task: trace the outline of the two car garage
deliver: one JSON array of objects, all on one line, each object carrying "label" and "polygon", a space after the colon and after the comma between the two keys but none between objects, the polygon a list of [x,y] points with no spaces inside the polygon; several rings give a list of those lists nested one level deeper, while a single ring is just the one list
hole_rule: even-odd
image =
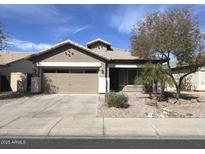
[{"label": "two car garage", "polygon": [[87,93],[93,94],[98,93],[98,69],[92,69],[94,68],[90,69],[43,69],[43,74],[42,89],[44,93],[73,93],[71,94],[78,93]]}]

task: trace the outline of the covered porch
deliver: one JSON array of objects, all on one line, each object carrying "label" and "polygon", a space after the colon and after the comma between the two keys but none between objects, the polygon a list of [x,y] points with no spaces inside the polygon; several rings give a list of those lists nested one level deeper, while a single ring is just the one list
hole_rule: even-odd
[{"label": "covered porch", "polygon": [[109,87],[109,91],[121,91],[125,86],[130,85],[134,85],[134,83],[135,79],[139,76],[141,71],[141,67],[137,65],[121,65],[117,64],[119,65],[113,65],[109,66],[109,76],[110,82]]}]

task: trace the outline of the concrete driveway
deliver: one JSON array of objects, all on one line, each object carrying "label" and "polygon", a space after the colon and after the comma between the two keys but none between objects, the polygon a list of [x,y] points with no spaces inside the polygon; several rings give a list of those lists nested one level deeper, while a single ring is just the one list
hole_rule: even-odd
[{"label": "concrete driveway", "polygon": [[9,102],[10,103],[6,103],[1,106],[0,107],[0,117],[4,116],[8,117],[12,116],[31,117],[40,117],[44,118],[44,117],[48,118],[53,117],[51,118],[58,117],[90,117],[95,117],[96,115],[96,108],[98,99],[98,95],[74,95],[58,94],[54,94],[52,95],[39,95],[29,96],[15,99],[5,100]]},{"label": "concrete driveway", "polygon": [[205,119],[193,118],[186,119],[180,118],[176,119],[158,118],[159,119],[151,118],[100,118],[96,117],[97,104],[99,95],[64,95],[56,94],[54,95],[39,95],[7,100],[0,100],[0,111],[0,138],[17,137],[29,137],[51,138],[55,137],[62,138],[82,137],[107,138],[152,138],[156,139],[163,138],[196,138],[205,139]]},{"label": "concrete driveway", "polygon": [[[90,131],[92,128],[89,129],[85,127],[94,127],[95,130],[95,120],[97,124],[96,127],[102,128],[102,119],[96,119],[96,111],[97,107],[98,95],[90,94],[79,95],[57,94],[51,95],[38,95],[19,98],[15,99],[5,100],[0,100],[4,104],[0,106],[0,136],[9,136],[13,135],[18,136],[46,136],[52,134],[64,135],[65,132],[71,135],[79,135],[79,132],[82,133],[80,130]],[[102,134],[102,131],[98,132],[98,128],[94,135],[98,134]],[[72,127],[76,127],[77,130],[69,129]],[[64,131],[67,129],[71,131]],[[7,101],[8,103],[4,102]],[[60,128],[57,127],[60,126]],[[56,127],[56,129],[53,128]]]}]

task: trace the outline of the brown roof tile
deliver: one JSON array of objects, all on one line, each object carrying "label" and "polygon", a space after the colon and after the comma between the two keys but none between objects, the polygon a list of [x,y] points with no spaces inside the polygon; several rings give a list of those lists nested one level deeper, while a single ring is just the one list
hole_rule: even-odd
[{"label": "brown roof tile", "polygon": [[98,55],[108,59],[115,60],[133,60],[140,59],[139,57],[133,56],[132,56],[130,51],[125,50],[116,48],[113,48],[113,50],[109,51],[110,50],[106,51],[95,51],[96,55],[97,53]]},{"label": "brown roof tile", "polygon": [[10,52],[0,51],[0,65],[5,65],[14,61],[19,60],[28,56],[32,54],[32,52]]}]

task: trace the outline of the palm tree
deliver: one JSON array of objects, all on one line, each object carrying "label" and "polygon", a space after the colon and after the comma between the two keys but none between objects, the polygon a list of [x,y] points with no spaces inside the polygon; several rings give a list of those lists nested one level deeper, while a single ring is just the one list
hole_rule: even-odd
[{"label": "palm tree", "polygon": [[157,85],[159,82],[161,89],[161,96],[163,96],[164,92],[165,85],[167,84],[171,86],[173,85],[172,81],[169,75],[169,69],[164,65],[158,63],[156,64],[147,63],[149,64],[145,64],[142,69],[141,75],[135,80],[135,84],[140,84],[138,83],[145,85],[145,87],[148,87],[147,91],[150,95],[152,97],[151,93],[153,92],[148,88],[152,87],[153,83],[155,86],[155,92],[157,92]]}]

